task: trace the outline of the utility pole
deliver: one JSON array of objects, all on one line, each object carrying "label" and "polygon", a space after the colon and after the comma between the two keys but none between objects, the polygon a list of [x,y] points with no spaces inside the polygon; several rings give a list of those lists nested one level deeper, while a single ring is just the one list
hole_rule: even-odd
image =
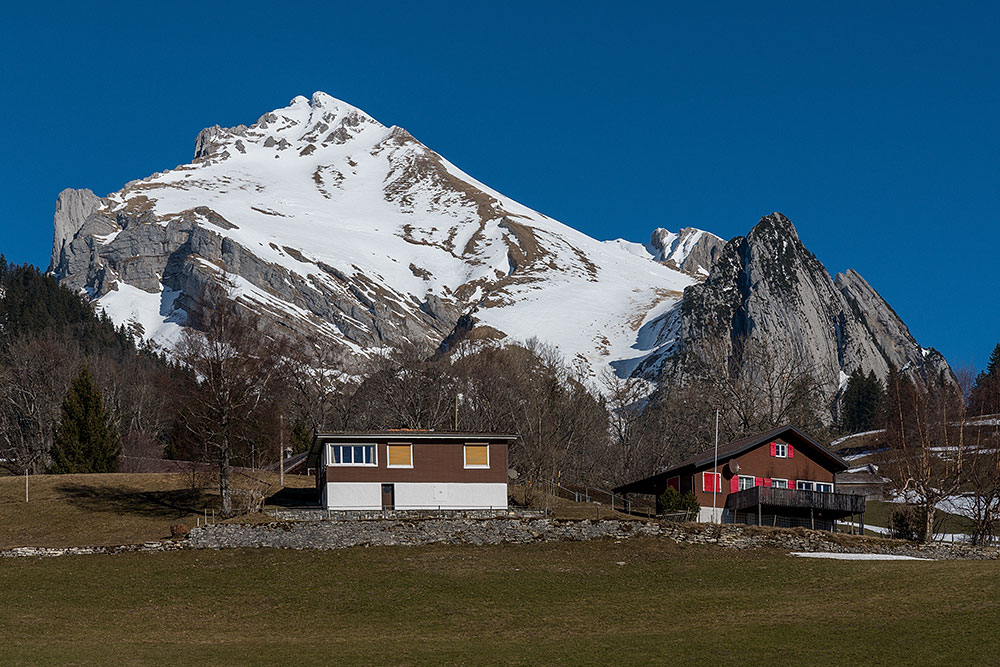
[{"label": "utility pole", "polygon": [[721,481],[718,470],[718,440],[719,418],[719,409],[716,410],[715,429],[714,467],[713,494],[713,523],[720,523],[717,514],[717,494]]},{"label": "utility pole", "polygon": [[29,473],[27,465],[25,468],[25,502],[28,503],[29,501]]},{"label": "utility pole", "polygon": [[280,485],[284,487],[284,455],[285,455],[283,443],[283,414],[279,416],[279,461],[280,481]]}]

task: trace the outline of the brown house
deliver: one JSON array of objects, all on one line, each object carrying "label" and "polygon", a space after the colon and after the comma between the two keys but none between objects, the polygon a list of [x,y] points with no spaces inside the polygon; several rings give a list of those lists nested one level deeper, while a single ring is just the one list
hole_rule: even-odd
[{"label": "brown house", "polygon": [[837,492],[835,475],[849,467],[842,458],[794,426],[788,425],[719,446],[717,461],[714,447],[655,475],[618,487],[614,492],[649,494],[659,497],[669,486],[683,493],[693,492],[700,507],[698,521],[785,526],[803,526],[833,530],[835,520],[858,514],[863,522],[865,496]]},{"label": "brown house", "polygon": [[330,510],[431,509],[507,509],[508,446],[517,436],[496,434],[439,432],[418,430],[390,430],[374,432],[344,432],[317,434],[306,465],[316,469],[317,485],[322,505]]}]

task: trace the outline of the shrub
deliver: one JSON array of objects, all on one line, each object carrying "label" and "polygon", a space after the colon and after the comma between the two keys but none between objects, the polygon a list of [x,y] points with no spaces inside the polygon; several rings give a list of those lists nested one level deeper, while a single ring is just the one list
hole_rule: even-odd
[{"label": "shrub", "polygon": [[912,541],[924,541],[926,526],[926,509],[910,505],[906,505],[898,509],[893,509],[890,514],[889,525],[891,537]]},{"label": "shrub", "polygon": [[698,501],[694,493],[690,491],[682,494],[677,490],[669,486],[664,493],[657,498],[658,512],[667,514],[685,512],[697,514],[700,508]]},{"label": "shrub", "polygon": [[170,525],[170,532],[171,538],[178,539],[182,539],[187,537],[190,531],[189,527],[185,523],[179,522]]}]

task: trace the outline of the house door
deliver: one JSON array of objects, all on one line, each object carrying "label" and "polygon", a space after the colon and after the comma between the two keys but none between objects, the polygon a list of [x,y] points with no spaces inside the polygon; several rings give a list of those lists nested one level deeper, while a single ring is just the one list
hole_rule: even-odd
[{"label": "house door", "polygon": [[394,510],[394,484],[382,484],[382,506],[383,510]]}]

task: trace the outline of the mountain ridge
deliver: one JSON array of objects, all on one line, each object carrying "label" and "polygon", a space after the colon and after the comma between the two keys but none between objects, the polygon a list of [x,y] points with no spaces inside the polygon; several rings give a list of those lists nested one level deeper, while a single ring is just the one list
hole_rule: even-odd
[{"label": "mountain ridge", "polygon": [[[655,380],[664,374],[665,362],[700,337],[726,330],[746,334],[772,332],[787,350],[796,345],[817,356],[827,388],[835,394],[841,377],[857,368],[881,370],[893,359],[924,367],[907,327],[862,277],[852,270],[832,278],[799,239],[793,224],[780,213],[764,216],[749,234],[726,242],[707,231],[684,226],[675,233],[657,226],[647,243],[600,241],[504,196],[459,169],[398,126],[386,126],[354,106],[320,92],[264,114],[254,124],[205,128],[196,136],[193,162],[132,182],[103,198],[87,190],[65,190],[57,200],[51,269],[66,285],[83,290],[118,323],[132,322],[143,336],[169,349],[208,285],[223,285],[231,296],[277,331],[309,345],[336,347],[347,365],[404,342],[432,348],[451,347],[464,338],[521,341],[534,338],[556,346],[576,370],[596,384],[606,372]],[[797,326],[793,338],[774,326],[781,320]],[[830,365],[830,349],[836,349],[837,368]]]}]

